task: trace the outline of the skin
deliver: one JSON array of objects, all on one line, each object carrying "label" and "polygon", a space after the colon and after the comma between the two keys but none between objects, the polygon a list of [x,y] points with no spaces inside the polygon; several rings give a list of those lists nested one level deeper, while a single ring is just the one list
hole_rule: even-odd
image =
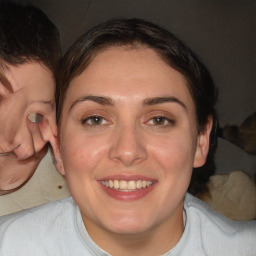
[{"label": "skin", "polygon": [[[59,170],[66,178],[72,195],[80,209],[84,223],[92,239],[103,249],[113,255],[158,255],[166,252],[175,246],[182,235],[183,229],[183,199],[189,184],[193,167],[198,167],[204,164],[207,155],[209,144],[209,135],[211,128],[211,118],[204,131],[198,134],[196,122],[195,107],[188,90],[185,77],[161,60],[152,49],[140,47],[135,49],[120,47],[108,49],[98,54],[82,74],[72,80],[66,96],[61,117],[60,140]],[[140,190],[125,192],[113,192],[102,185],[101,180],[151,180],[153,184],[144,195]]]},{"label": "skin", "polygon": [[46,144],[56,132],[55,117],[55,103],[54,99],[55,85],[53,76],[51,71],[39,62],[29,62],[16,66],[10,66],[5,67],[0,84],[0,92],[1,96],[0,109],[1,110],[0,121],[0,194],[8,193],[18,188],[23,184],[31,177],[39,163],[47,151]]}]

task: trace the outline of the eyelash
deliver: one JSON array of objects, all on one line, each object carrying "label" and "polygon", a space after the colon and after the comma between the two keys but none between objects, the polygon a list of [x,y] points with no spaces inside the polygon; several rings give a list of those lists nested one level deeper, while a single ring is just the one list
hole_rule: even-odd
[{"label": "eyelash", "polygon": [[[109,122],[106,119],[99,115],[92,115],[94,116],[90,116],[82,120],[81,123],[83,125],[92,126],[96,126],[105,125]],[[92,122],[93,118],[99,118],[101,122],[97,124],[95,123],[93,124]],[[104,123],[102,125],[102,122],[106,122]],[[88,122],[89,120],[90,122],[90,123]]]},{"label": "eyelash", "polygon": [[[148,125],[157,127],[162,128],[168,127],[176,124],[174,120],[162,115],[157,115],[152,117],[145,122],[145,124],[149,124]],[[109,124],[110,122],[100,115],[91,115],[81,120],[81,124],[85,126],[95,127],[100,126],[98,127]],[[155,123],[158,121],[159,121],[159,123]]]}]

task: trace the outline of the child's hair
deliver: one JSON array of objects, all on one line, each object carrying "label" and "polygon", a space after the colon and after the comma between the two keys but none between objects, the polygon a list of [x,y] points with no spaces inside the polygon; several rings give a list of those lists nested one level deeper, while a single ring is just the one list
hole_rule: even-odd
[{"label": "child's hair", "polygon": [[58,29],[56,27],[41,10],[35,7],[27,5],[23,5],[10,2],[1,1],[0,4],[0,68],[4,68],[5,64],[16,65],[31,61],[41,62],[54,73],[58,61],[61,55],[59,35]]}]

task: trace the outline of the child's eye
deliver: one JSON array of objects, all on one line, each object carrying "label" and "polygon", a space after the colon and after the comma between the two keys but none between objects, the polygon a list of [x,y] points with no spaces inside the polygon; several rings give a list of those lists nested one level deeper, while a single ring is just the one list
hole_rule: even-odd
[{"label": "child's eye", "polygon": [[91,116],[84,119],[83,119],[81,123],[85,125],[89,125],[94,126],[107,124],[108,122],[107,120],[100,116],[96,115],[95,116]]},{"label": "child's eye", "polygon": [[32,122],[38,124],[40,124],[43,120],[44,116],[38,113],[32,113],[28,115],[28,119]]},{"label": "child's eye", "polygon": [[156,116],[152,118],[151,118],[148,123],[148,124],[158,126],[167,126],[171,124],[174,124],[174,121],[164,116]]}]

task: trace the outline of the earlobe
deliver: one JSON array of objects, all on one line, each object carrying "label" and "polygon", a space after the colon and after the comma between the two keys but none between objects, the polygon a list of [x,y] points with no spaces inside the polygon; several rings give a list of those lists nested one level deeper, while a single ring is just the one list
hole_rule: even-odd
[{"label": "earlobe", "polygon": [[54,136],[53,137],[50,141],[50,143],[52,147],[54,155],[56,162],[56,167],[59,172],[64,176],[65,176],[65,172],[62,159],[60,151],[59,143],[57,138],[58,137]]},{"label": "earlobe", "polygon": [[55,156],[56,162],[56,167],[57,169],[60,173],[61,174],[64,176],[65,176],[65,172],[62,159],[60,158],[58,158],[58,161]]},{"label": "earlobe", "polygon": [[54,128],[54,125],[50,126],[48,120],[44,119],[44,122],[40,123],[40,125],[39,126],[43,137],[45,141],[48,141],[51,145],[56,162],[56,167],[61,174],[64,175],[65,175],[65,173],[63,163],[60,152],[59,142],[58,141],[57,132],[52,129],[53,126]]},{"label": "earlobe", "polygon": [[209,149],[210,141],[210,135],[212,128],[213,123],[213,119],[211,115],[210,117],[209,115],[207,123],[204,130],[203,130],[198,134],[197,141],[196,150],[195,154],[194,163],[193,167],[195,168],[203,166],[205,164]]}]

